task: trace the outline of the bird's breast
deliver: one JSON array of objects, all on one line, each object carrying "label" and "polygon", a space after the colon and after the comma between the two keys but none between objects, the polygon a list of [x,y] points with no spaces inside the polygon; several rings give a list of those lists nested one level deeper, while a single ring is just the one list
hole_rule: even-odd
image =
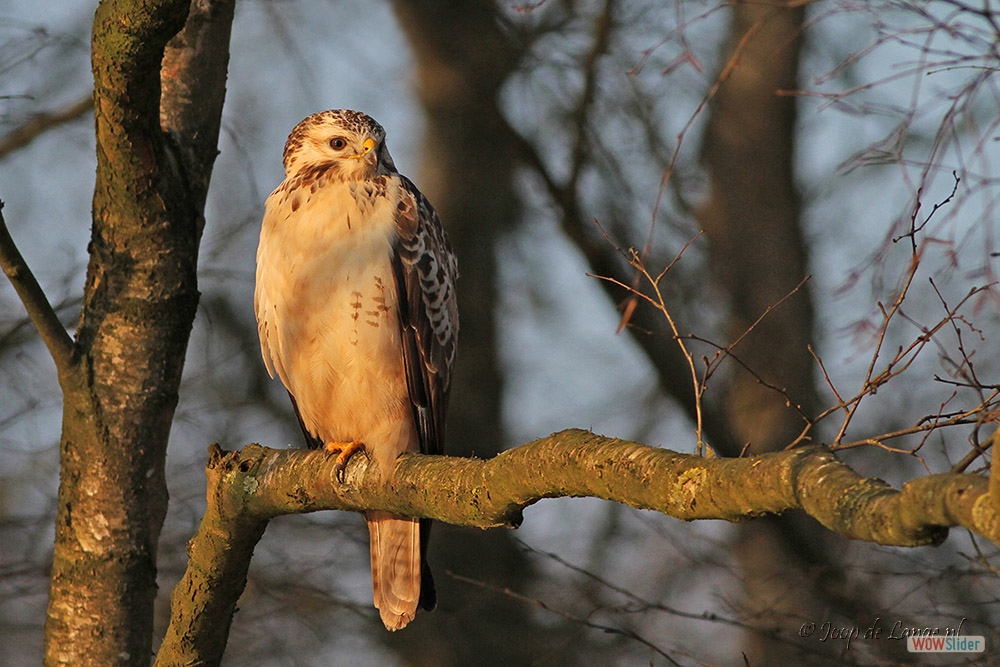
[{"label": "bird's breast", "polygon": [[394,203],[376,188],[358,194],[358,184],[334,183],[319,188],[284,191],[278,190],[269,198],[258,252],[257,307],[266,357],[294,397],[306,428],[325,441],[364,438],[366,432],[405,409],[407,398],[397,315],[398,304],[391,263],[392,247],[395,238]]}]

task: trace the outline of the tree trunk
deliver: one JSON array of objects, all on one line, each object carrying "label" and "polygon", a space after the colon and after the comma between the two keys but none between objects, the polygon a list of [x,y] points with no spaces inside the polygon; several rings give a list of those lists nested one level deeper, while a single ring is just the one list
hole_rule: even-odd
[{"label": "tree trunk", "polygon": [[711,178],[711,196],[698,215],[710,241],[710,263],[729,300],[728,339],[737,340],[772,306],[782,302],[748,333],[732,351],[757,374],[736,367],[726,393],[726,416],[736,437],[756,451],[772,451],[793,441],[805,424],[781,393],[760,383],[759,378],[786,391],[789,400],[806,414],[812,414],[818,402],[815,387],[814,362],[807,347],[813,340],[813,310],[808,282],[782,303],[807,276],[806,255],[800,223],[800,201],[793,174],[796,109],[794,96],[781,96],[778,91],[796,89],[804,8],[784,9],[782,3],[735,3],[732,32],[724,53],[732,67],[711,103],[701,156]]},{"label": "tree trunk", "polygon": [[[746,366],[735,363],[722,395],[722,413],[733,438],[754,453],[778,450],[793,442],[805,425],[802,414],[812,416],[819,401],[815,386],[814,362],[808,350],[813,338],[813,306],[808,282],[794,290],[807,276],[807,260],[800,219],[801,205],[793,174],[796,127],[796,97],[779,95],[779,91],[796,89],[805,8],[776,3],[737,2],[733,7],[731,33],[723,51],[722,83],[711,102],[701,156],[710,177],[711,196],[698,215],[709,239],[709,259],[715,278],[728,297],[728,340],[737,340],[750,330],[732,351]],[[741,526],[736,551],[744,569],[744,612],[761,631],[797,627],[798,622],[825,618],[831,605],[825,587],[841,579],[827,532],[805,516],[791,514]],[[745,652],[751,663],[802,664],[803,653],[787,641],[776,640],[765,632],[748,633]],[[757,319],[781,302],[761,320]]]},{"label": "tree trunk", "polygon": [[[176,404],[186,347],[198,302],[196,266],[205,193],[214,158],[222,95],[211,101],[164,96],[165,124],[161,125],[161,68],[167,43],[185,26],[191,0],[162,0],[146,3],[104,0],[95,13],[92,52],[98,166],[94,199],[90,258],[78,331],[69,360],[58,365],[64,404],[55,548],[45,635],[45,665],[148,665],[151,657],[157,542],[168,504],[164,472],[167,441]],[[194,16],[210,15],[222,8],[221,24],[227,37],[233,3],[195,2]],[[197,107],[201,119],[214,117],[215,125],[173,126],[168,115],[183,116],[187,107]],[[217,66],[200,73],[219,86]],[[221,59],[222,85],[227,62]]]},{"label": "tree trunk", "polygon": [[[518,210],[512,187],[513,157],[496,103],[500,88],[517,64],[517,53],[502,32],[495,4],[486,0],[452,2],[398,0],[393,7],[416,57],[417,94],[425,112],[426,126],[421,168],[415,179],[443,219],[459,258],[461,276],[458,287],[461,321],[458,358],[448,419],[447,454],[491,457],[504,446],[501,419],[501,374],[498,367],[496,339],[496,240],[514,224]],[[385,638],[410,665],[497,665],[528,664],[538,635],[521,603],[459,583],[448,576],[446,571],[521,591],[531,579],[530,566],[507,532],[495,531],[486,533],[436,524],[430,544],[430,563],[437,575],[439,610],[417,618],[419,632],[398,634]]]}]

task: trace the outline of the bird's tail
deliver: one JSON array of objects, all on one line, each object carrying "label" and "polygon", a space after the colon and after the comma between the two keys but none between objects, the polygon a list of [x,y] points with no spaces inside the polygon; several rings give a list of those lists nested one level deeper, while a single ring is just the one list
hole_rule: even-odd
[{"label": "bird's tail", "polygon": [[403,628],[413,619],[419,606],[429,609],[434,607],[433,585],[429,573],[423,563],[420,520],[380,511],[368,511],[365,515],[370,535],[370,553],[374,603],[386,628],[393,631]]}]

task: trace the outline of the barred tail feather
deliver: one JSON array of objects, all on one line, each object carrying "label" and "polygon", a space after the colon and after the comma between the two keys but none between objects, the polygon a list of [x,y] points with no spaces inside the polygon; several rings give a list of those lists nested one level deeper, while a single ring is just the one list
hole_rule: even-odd
[{"label": "barred tail feather", "polygon": [[370,534],[370,549],[374,604],[379,609],[381,618],[386,628],[391,631],[403,628],[413,619],[421,600],[422,561],[420,543],[420,524],[418,519],[408,518],[381,511],[370,511],[365,514]]}]

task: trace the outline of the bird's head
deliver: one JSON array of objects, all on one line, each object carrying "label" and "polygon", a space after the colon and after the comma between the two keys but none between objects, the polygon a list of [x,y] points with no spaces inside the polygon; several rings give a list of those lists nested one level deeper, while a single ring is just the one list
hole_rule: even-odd
[{"label": "bird's head", "polygon": [[383,175],[397,172],[385,143],[385,132],[382,126],[369,116],[361,112],[341,109],[325,111],[308,116],[292,130],[285,145],[283,161],[287,177],[310,172],[322,172],[341,180],[366,180],[378,175]]}]

